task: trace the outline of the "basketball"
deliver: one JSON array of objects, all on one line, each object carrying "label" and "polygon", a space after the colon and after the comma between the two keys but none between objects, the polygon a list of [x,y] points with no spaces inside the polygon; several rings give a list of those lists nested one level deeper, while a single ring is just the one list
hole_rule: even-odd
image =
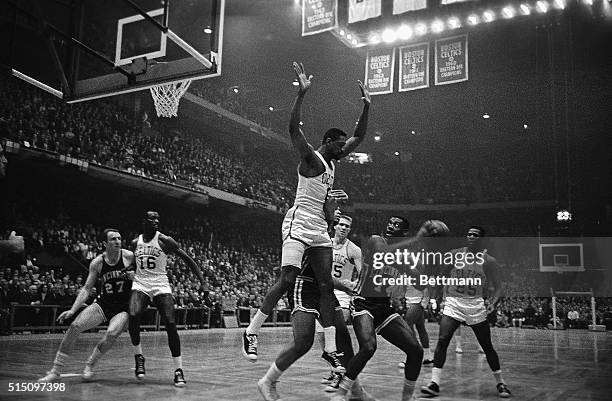
[{"label": "basketball", "polygon": [[449,234],[450,230],[447,225],[443,222],[439,220],[427,220],[423,225],[427,232],[429,236],[446,236]]}]

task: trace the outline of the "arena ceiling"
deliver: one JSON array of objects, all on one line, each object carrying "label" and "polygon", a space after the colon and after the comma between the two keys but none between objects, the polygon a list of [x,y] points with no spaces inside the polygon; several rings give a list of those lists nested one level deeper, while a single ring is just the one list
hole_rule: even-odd
[{"label": "arena ceiling", "polygon": [[[506,144],[510,141],[524,141],[526,137],[550,137],[566,131],[571,135],[599,137],[606,129],[606,115],[612,115],[612,104],[609,100],[612,86],[606,70],[612,60],[612,53],[604,51],[612,37],[612,20],[591,20],[579,10],[570,21],[562,12],[556,16],[528,18],[479,26],[469,29],[469,81],[450,85],[436,86],[414,91],[375,96],[371,112],[370,138],[362,149],[370,152],[377,147],[389,150],[410,148],[416,142],[438,147],[463,143]],[[297,1],[269,1],[233,0],[227,2],[224,36],[223,76],[210,80],[214,87],[238,87],[263,108],[274,107],[279,119],[287,121],[296,89],[291,84],[294,77],[291,66],[293,60],[303,62],[307,72],[315,76],[303,108],[304,131],[312,142],[316,143],[325,129],[335,126],[351,131],[361,109],[357,80],[363,80],[367,47],[350,49],[329,32],[306,37],[301,37],[301,9]],[[374,130],[382,133],[381,143],[373,142]],[[441,36],[428,36],[424,40],[432,41]],[[485,112],[490,114],[490,119],[481,118]]]}]

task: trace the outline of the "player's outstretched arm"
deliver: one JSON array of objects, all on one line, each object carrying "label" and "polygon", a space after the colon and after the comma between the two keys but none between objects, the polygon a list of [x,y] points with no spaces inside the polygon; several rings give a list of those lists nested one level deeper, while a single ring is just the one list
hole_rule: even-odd
[{"label": "player's outstretched arm", "polygon": [[311,75],[307,77],[304,71],[304,67],[301,63],[293,62],[293,67],[299,86],[299,90],[292,107],[289,124],[289,131],[292,143],[294,147],[300,155],[300,158],[310,164],[319,159],[315,157],[313,147],[308,143],[300,127],[301,115],[301,108],[305,94],[310,87],[313,76]]},{"label": "player's outstretched arm", "polygon": [[360,90],[362,95],[361,98],[364,104],[361,115],[356,126],[353,136],[349,138],[343,148],[342,157],[345,157],[358,147],[360,143],[364,140],[367,130],[369,111],[371,100],[370,94],[361,81],[358,81]]},{"label": "player's outstretched arm", "polygon": [[196,275],[201,283],[204,282],[204,278],[200,269],[196,262],[182,249],[181,249],[176,241],[172,237],[164,235],[160,235],[159,239],[160,239],[161,244],[164,251],[172,252],[179,256]]},{"label": "player's outstretched arm", "polygon": [[85,303],[95,285],[102,267],[102,263],[103,255],[99,255],[91,261],[88,276],[84,285],[80,290],[75,301],[70,309],[61,313],[57,319],[58,323],[63,323],[63,321],[71,318]]}]

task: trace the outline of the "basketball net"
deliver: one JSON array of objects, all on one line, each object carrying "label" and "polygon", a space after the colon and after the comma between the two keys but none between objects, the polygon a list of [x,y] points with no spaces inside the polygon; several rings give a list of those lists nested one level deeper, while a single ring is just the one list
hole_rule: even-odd
[{"label": "basketball net", "polygon": [[186,80],[177,82],[159,85],[151,87],[150,90],[155,105],[156,111],[158,117],[176,117],[177,115],[180,98],[184,95],[191,83],[191,80]]}]

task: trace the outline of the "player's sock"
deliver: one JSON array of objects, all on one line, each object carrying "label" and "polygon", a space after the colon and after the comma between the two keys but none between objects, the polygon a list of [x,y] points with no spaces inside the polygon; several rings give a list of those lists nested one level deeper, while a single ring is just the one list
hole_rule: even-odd
[{"label": "player's sock", "polygon": [[91,367],[95,366],[95,365],[99,359],[102,355],[102,353],[99,348],[97,344],[93,350],[91,354],[88,358],[86,364]]},{"label": "player's sock", "polygon": [[493,372],[493,375],[496,381],[496,383],[505,383],[502,376],[502,371],[500,370]]},{"label": "player's sock", "polygon": [[433,356],[431,352],[431,348],[424,348],[424,360],[433,360]]},{"label": "player's sock", "polygon": [[56,356],[53,363],[52,372],[57,374],[59,375],[63,367],[68,360],[69,359],[69,355],[64,353],[60,351],[57,351]]},{"label": "player's sock", "polygon": [[275,362],[274,361],[264,376],[263,379],[264,380],[272,383],[278,381],[280,377],[283,373],[277,366]]},{"label": "player's sock", "polygon": [[458,335],[455,336],[456,344],[456,348],[455,346],[456,352],[461,353],[462,351],[462,337]]},{"label": "player's sock", "polygon": [[262,310],[257,310],[256,314],[255,314],[246,330],[247,335],[251,335],[253,334],[258,335],[260,330],[260,329],[267,318],[269,316],[260,311]]},{"label": "player's sock", "polygon": [[325,341],[325,348],[324,346],[325,351],[330,353],[336,351],[336,330],[335,326],[331,326],[329,327],[325,327],[324,329]]},{"label": "player's sock", "polygon": [[432,376],[431,381],[432,381],[439,385],[440,383],[442,372],[442,368],[438,368],[434,367],[432,370]]},{"label": "player's sock", "polygon": [[140,344],[133,346],[134,351],[134,355],[142,355],[143,353],[142,349],[141,344]]},{"label": "player's sock", "polygon": [[404,385],[402,393],[402,399],[403,401],[407,401],[412,400],[412,397],[415,389],[416,381],[412,381],[407,379],[404,380]]},{"label": "player's sock", "polygon": [[349,378],[345,375],[340,384],[339,389],[338,387],[338,392],[341,392],[341,394],[347,394],[349,390],[353,387],[355,380]]},{"label": "player's sock", "polygon": [[183,368],[182,363],[182,356],[177,356],[179,357],[174,357],[172,358],[175,365],[175,369],[181,369]]}]

